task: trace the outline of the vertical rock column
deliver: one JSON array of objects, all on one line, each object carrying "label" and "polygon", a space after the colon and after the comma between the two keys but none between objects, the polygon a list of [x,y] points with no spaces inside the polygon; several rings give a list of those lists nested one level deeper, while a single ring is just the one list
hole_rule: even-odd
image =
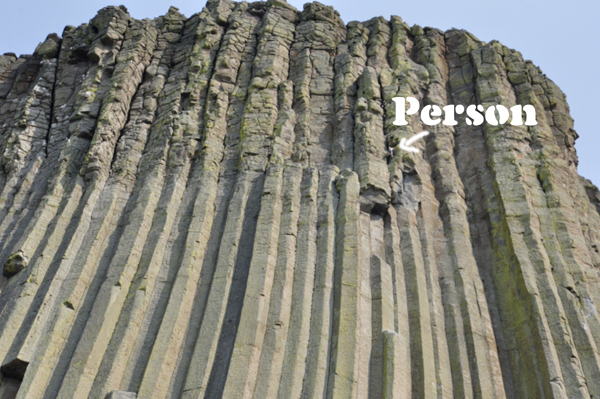
[{"label": "vertical rock column", "polygon": [[[22,199],[29,190],[42,163],[47,155],[49,132],[52,123],[54,94],[57,72],[60,41],[56,35],[51,35],[45,42],[49,48],[42,54],[35,54],[31,62],[39,62],[39,70],[30,71],[30,67],[25,69],[24,74],[28,72],[35,72],[36,74],[30,77],[33,81],[28,89],[27,96],[19,101],[21,107],[14,116],[10,132],[6,132],[6,139],[5,146],[2,152],[2,166],[6,175],[6,180],[0,192],[0,222],[10,207],[21,205],[19,199]],[[11,275],[9,270],[5,270],[5,275]]]},{"label": "vertical rock column", "polygon": [[283,361],[281,367],[278,391],[278,398],[300,398],[303,380],[305,376],[305,366],[307,357],[313,300],[312,296],[315,277],[317,250],[316,246],[318,213],[317,206],[318,174],[317,170],[312,168],[305,168],[301,185],[301,194],[298,225],[295,266],[290,296],[291,306],[287,339]]},{"label": "vertical rock column", "polygon": [[[132,28],[124,34],[122,46],[119,53],[108,51],[105,47],[120,37],[119,29],[126,29],[130,21],[123,9],[107,9],[107,13],[98,17],[100,21],[109,16],[108,25],[100,31],[100,38],[94,41],[88,53],[92,60],[100,58],[109,65],[110,82],[101,108],[90,149],[79,173],[84,176],[84,181],[89,184],[78,210],[81,214],[62,213],[61,217],[78,219],[79,223],[58,266],[57,278],[53,280],[48,292],[40,290],[39,294],[48,296],[21,348],[20,355],[33,354],[34,350],[45,354],[43,361],[52,364],[58,360],[57,370],[63,368],[66,362],[56,358],[56,351],[62,349],[64,330],[78,337],[81,332],[80,328],[70,329],[75,317],[87,316],[87,309],[79,315],[81,302],[90,286],[89,276],[97,272],[99,258],[92,255],[93,261],[89,261],[90,247],[102,252],[102,241],[102,233],[110,234],[113,224],[113,218],[120,213],[125,202],[119,202],[112,193],[105,198],[101,195],[111,172],[116,154],[127,149],[123,148],[117,149],[117,141],[127,120],[129,108],[154,48],[157,32],[152,21],[134,22]],[[52,388],[44,386],[46,376],[38,375],[35,379],[35,389],[53,391],[57,373],[50,382]],[[48,322],[53,323],[54,340],[48,341],[41,333]],[[94,223],[99,213],[106,217],[106,223]],[[73,272],[70,279],[61,286],[65,274]],[[62,306],[54,306],[56,299],[63,299]],[[126,196],[126,189],[122,193],[117,188],[116,193]],[[108,214],[103,214],[101,210],[109,208]],[[119,16],[127,16],[124,20],[118,20]],[[95,293],[95,289],[91,287],[90,292]],[[72,353],[68,349],[64,353]],[[25,383],[32,381],[27,378]],[[33,372],[27,376],[37,374]]]},{"label": "vertical rock column", "polygon": [[385,248],[386,262],[391,266],[394,308],[394,327],[392,331],[384,331],[383,354],[383,394],[397,398],[408,398],[412,395],[410,332],[406,278],[400,250],[400,234],[397,221],[398,220],[395,207],[390,207],[384,217],[385,235]]},{"label": "vertical rock column", "polygon": [[336,260],[334,300],[334,317],[333,334],[330,342],[330,365],[327,398],[356,398],[358,393],[359,351],[359,319],[362,272],[364,261],[361,254],[360,231],[360,206],[359,202],[360,186],[356,173],[349,171],[344,171],[337,180],[336,185],[340,193],[340,198],[336,218]]},{"label": "vertical rock column", "polygon": [[[498,292],[494,275],[501,269],[505,254],[501,251],[494,257],[494,246],[496,242],[492,232],[494,224],[499,225],[501,219],[500,206],[493,187],[491,170],[488,165],[488,152],[481,126],[467,125],[464,116],[458,116],[458,124],[454,129],[454,148],[457,170],[463,183],[466,203],[471,211],[468,215],[473,252],[485,290],[495,334],[506,395],[515,395],[515,387],[509,360],[509,347],[516,347],[516,343],[509,344],[516,334],[512,328],[525,328],[522,321],[524,309],[520,306],[513,306],[513,319],[501,321],[499,295],[504,291],[503,297],[513,296],[513,292],[502,288]],[[464,31],[450,30],[445,33],[446,59],[448,66],[448,82],[449,94],[454,104],[467,105],[477,103],[474,82],[473,68],[470,56],[471,49],[480,46],[478,39]],[[521,359],[523,372],[516,377],[520,378],[526,373],[536,373],[531,365],[524,366],[530,359],[529,350],[533,350],[534,345],[530,343],[524,346],[519,352]],[[457,162],[468,155],[468,162]],[[521,339],[529,336],[524,334]],[[508,323],[512,324],[509,330]]]},{"label": "vertical rock column", "polygon": [[294,42],[290,50],[290,78],[294,83],[294,109],[297,115],[295,130],[294,160],[313,166],[329,165],[334,137],[334,70],[337,45],[346,39],[346,30],[340,18],[339,13],[332,8],[315,2],[305,4],[295,35]]},{"label": "vertical rock column", "polygon": [[562,94],[552,81],[540,75],[539,69],[525,64],[519,54],[502,46],[502,57],[507,70],[508,79],[513,87],[517,103],[535,105],[538,125],[527,128],[531,137],[532,157],[537,160],[535,169],[523,170],[532,174],[539,182],[540,190],[531,190],[532,205],[539,222],[544,249],[552,265],[553,276],[573,334],[573,343],[579,355],[590,395],[594,395],[600,388],[595,384],[598,380],[600,360],[598,356],[599,328],[598,317],[592,297],[594,290],[590,290],[587,282],[597,281],[597,272],[589,273],[593,268],[589,247],[583,232],[582,221],[588,219],[585,223],[599,223],[593,212],[586,217],[579,214],[577,203],[585,195],[577,179],[573,179],[572,156],[572,120],[567,116]]},{"label": "vertical rock column", "polygon": [[348,24],[346,41],[338,45],[335,63],[335,118],[331,159],[332,163],[342,170],[348,168],[352,168],[354,164],[354,134],[347,134],[354,131],[354,116],[357,94],[357,82],[363,71],[366,64],[366,44],[368,40],[368,31],[360,22],[354,21]]},{"label": "vertical rock column", "polygon": [[376,70],[372,66],[367,66],[359,80],[358,99],[356,103],[354,137],[354,168],[359,176],[361,184],[361,197],[367,202],[366,206],[371,208],[376,205],[385,206],[390,198],[389,177],[386,161],[386,146],[383,128],[383,109],[381,105],[381,91]]},{"label": "vertical rock column", "polygon": [[[61,164],[58,173],[54,175],[50,190],[38,208],[33,219],[16,245],[21,249],[9,256],[7,262],[10,263],[17,258],[32,260],[32,265],[16,278],[28,281],[25,285],[19,284],[17,289],[29,291],[31,295],[26,295],[20,298],[12,297],[17,303],[4,309],[0,323],[8,326],[7,330],[16,329],[26,315],[21,309],[30,305],[47,272],[50,263],[61,245],[66,230],[73,217],[77,220],[83,214],[82,222],[71,236],[72,243],[71,248],[78,248],[89,225],[89,217],[106,179],[106,173],[88,185],[78,173],[85,162],[83,156],[88,148],[92,148],[90,140],[97,124],[109,134],[117,135],[124,123],[131,98],[135,91],[135,77],[131,86],[123,87],[118,84],[120,78],[132,73],[139,81],[142,73],[135,67],[113,74],[117,53],[124,38],[124,33],[128,25],[129,17],[123,10],[116,8],[108,8],[101,11],[92,22],[104,28],[96,36],[89,51],[104,55],[101,62],[91,68],[96,74],[87,81],[88,90],[115,92],[124,91],[122,101],[113,102],[101,97],[88,101],[94,94],[78,96],[78,110],[71,120],[72,141],[63,150],[63,156],[70,158]],[[59,216],[54,229],[45,229],[58,211]],[[15,358],[7,358],[1,363],[9,368]],[[10,340],[14,335],[5,333],[1,340]],[[86,194],[81,204],[77,204],[85,188]],[[104,36],[111,38],[106,45],[101,41]],[[62,192],[71,193],[70,197],[63,198]],[[13,351],[21,346],[20,342],[12,347]],[[28,348],[26,357],[32,355],[32,349]],[[129,43],[134,49],[138,43],[134,41]],[[0,341],[2,357],[6,354]],[[22,332],[17,338],[23,339],[26,335]],[[115,117],[109,117],[114,110]]]},{"label": "vertical rock column", "polygon": [[[449,283],[445,290],[452,298],[445,304],[454,303],[463,308],[456,311],[448,308],[447,313],[450,319],[454,321],[456,330],[452,332],[451,323],[447,324],[448,338],[456,343],[449,349],[455,352],[453,358],[455,368],[453,372],[455,395],[467,397],[501,397],[505,395],[495,338],[481,279],[471,248],[471,241],[462,185],[455,163],[453,153],[454,142],[453,138],[454,128],[439,124],[430,128],[432,136],[428,153],[436,189],[436,195],[440,200],[442,217],[452,266],[447,268],[446,274],[454,283]],[[443,107],[448,101],[446,91],[448,72],[447,65],[443,57],[446,50],[444,36],[440,31],[426,30],[424,35],[417,37],[415,42],[416,59],[428,68],[430,81],[424,102]],[[463,352],[466,344],[469,353]]]},{"label": "vertical rock column", "polygon": [[[238,329],[223,394],[224,398],[244,398],[270,396],[276,395],[288,322],[289,300],[283,299],[291,294],[290,284],[295,262],[295,232],[297,228],[297,204],[299,200],[300,169],[295,166],[284,166],[291,153],[291,144],[294,137],[292,129],[296,116],[290,107],[292,98],[291,82],[287,81],[290,52],[297,15],[295,8],[284,2],[271,1],[262,27],[264,32],[259,44],[259,54],[262,44],[265,49],[278,44],[278,49],[267,57],[257,56],[253,81],[265,83],[267,90],[262,90],[263,95],[270,92],[273,86],[280,91],[272,94],[280,101],[273,103],[268,99],[265,105],[266,112],[257,115],[261,123],[268,125],[267,136],[249,124],[256,116],[249,112],[259,105],[252,100],[258,100],[251,91],[246,111],[253,119],[246,119],[247,129],[241,135],[248,134],[242,143],[242,154],[252,151],[256,154],[242,158],[241,173],[256,171],[266,167],[265,183],[256,228],[256,232]],[[263,166],[265,155],[269,156],[267,165]],[[285,120],[291,122],[286,126]]]},{"label": "vertical rock column", "polygon": [[317,195],[317,228],[316,257],[314,287],[312,294],[312,306],[310,324],[310,333],[302,392],[302,397],[326,397],[328,384],[330,355],[329,348],[333,333],[334,313],[333,305],[334,301],[334,288],[335,280],[334,276],[336,241],[336,213],[339,203],[339,195],[335,184],[339,171],[336,167],[322,169],[319,173],[319,183]]},{"label": "vertical rock column", "polygon": [[[120,185],[126,185],[132,192],[127,209],[122,217],[126,226],[123,231],[130,239],[117,248],[110,263],[121,257],[124,251],[131,251],[132,255],[129,259],[125,258],[122,263],[133,263],[141,256],[140,264],[132,281],[122,311],[118,312],[120,303],[114,302],[110,312],[118,313],[119,320],[114,328],[114,332],[110,332],[112,320],[108,317],[100,333],[111,337],[106,349],[96,347],[95,350],[102,353],[102,358],[91,389],[92,396],[102,397],[109,392],[118,388],[134,342],[133,334],[139,326],[144,307],[143,300],[147,303],[157,279],[151,274],[156,268],[155,264],[151,265],[144,258],[148,245],[155,244],[150,233],[149,216],[151,212],[155,212],[159,194],[157,188],[164,188],[162,178],[164,163],[156,161],[168,153],[168,145],[161,144],[160,133],[161,129],[153,129],[158,117],[164,123],[164,110],[168,108],[168,101],[164,101],[163,90],[170,72],[169,67],[175,55],[178,43],[182,36],[185,18],[172,6],[168,13],[157,22],[158,35],[154,56],[145,72],[146,79],[140,87],[133,102],[128,124],[117,146],[131,149],[131,157],[119,153],[115,162],[118,166],[106,185],[117,191]],[[143,206],[137,209],[131,206],[131,200],[144,198]],[[151,195],[142,187],[151,187],[155,194]],[[147,280],[143,280],[139,278],[145,271]],[[123,325],[123,319],[128,319],[127,328]],[[140,244],[140,239],[147,241],[144,245]],[[162,247],[158,245],[153,248],[157,251]],[[100,309],[96,309],[96,315],[101,314]],[[156,145],[164,147],[157,151]],[[139,306],[129,305],[134,301]],[[135,181],[135,186],[130,187]]]},{"label": "vertical rock column", "polygon": [[[438,215],[439,204],[435,196],[426,150],[422,154],[405,152],[397,148],[389,167],[391,177],[392,199],[395,209],[393,223],[397,224],[399,234],[401,263],[405,269],[399,273],[396,265],[396,275],[404,278],[409,325],[412,389],[424,397],[435,395],[446,397],[452,394],[452,379],[447,341],[444,308],[445,293],[441,289],[439,281],[444,278],[444,270],[439,266],[447,263],[447,248],[442,232],[442,222]],[[430,82],[428,70],[409,57],[414,53],[417,40],[425,32],[418,25],[410,29],[397,16],[391,20],[392,36],[388,54],[390,67],[382,67],[380,77],[383,98],[391,104],[391,98],[397,96],[423,98]],[[403,136],[407,138],[425,129],[419,118],[411,117],[407,126],[394,126],[395,108],[390,106],[386,109],[385,130],[388,145],[395,146]],[[423,148],[425,139],[416,145]],[[404,291],[396,287],[398,293]],[[396,301],[403,301],[398,296]]]},{"label": "vertical rock column", "polygon": [[[511,259],[510,264],[522,273],[523,284],[530,300],[529,316],[535,336],[539,342],[536,346],[538,361],[542,358],[545,366],[540,371],[546,375],[537,379],[549,397],[586,397],[590,394],[581,377],[582,372],[577,353],[573,344],[569,326],[562,322],[566,317],[565,311],[551,273],[551,266],[547,254],[543,249],[543,244],[531,197],[527,192],[539,184],[528,170],[532,166],[518,161],[517,154],[526,154],[531,151],[525,138],[529,136],[526,126],[496,126],[485,124],[484,130],[490,158],[488,162],[492,170],[496,183],[495,188],[503,210],[503,224],[505,237],[511,248]],[[505,74],[497,43],[492,43],[471,51],[471,59],[475,70],[477,97],[484,107],[499,103],[509,107],[515,104],[515,99]]]},{"label": "vertical rock column", "polygon": [[[84,79],[90,63],[87,57],[78,58],[72,57],[73,53],[72,48],[78,48],[80,36],[85,29],[68,26],[64,30],[59,53],[57,57],[57,65],[51,113],[52,119],[49,123],[47,134],[44,160],[37,175],[34,170],[27,174],[18,186],[11,199],[0,212],[0,244],[4,249],[8,249],[7,243],[13,242],[20,237],[36,209],[48,186],[48,181],[57,169],[60,155],[68,143],[70,119],[76,105],[77,93]],[[0,110],[1,116],[3,109],[10,110],[7,102]],[[0,115],[0,124],[8,126]],[[10,66],[15,67],[19,64],[18,60]]]},{"label": "vertical rock column", "polygon": [[[64,230],[73,213],[83,190],[94,182],[79,177],[80,168],[84,165],[88,151],[92,149],[92,140],[95,135],[96,126],[102,116],[110,126],[110,122],[124,123],[121,119],[126,117],[126,113],[120,118],[109,119],[106,112],[101,116],[101,111],[110,105],[111,101],[104,101],[104,95],[114,82],[112,78],[116,62],[116,57],[123,43],[124,35],[129,23],[129,15],[118,7],[102,9],[92,21],[85,34],[89,41],[90,35],[94,38],[86,47],[88,57],[93,63],[87,73],[83,86],[77,94],[77,107],[70,119],[70,127],[71,139],[63,149],[62,155],[67,161],[61,164],[59,170],[54,173],[49,189],[37,210],[34,217],[17,241],[5,246],[1,258],[10,261],[16,258],[32,259],[35,252],[45,242],[43,238],[49,224],[54,220],[59,231]],[[64,198],[63,193],[71,194]],[[58,212],[59,220],[54,219]],[[100,178],[100,187],[104,184]]]},{"label": "vertical rock column", "polygon": [[[43,304],[23,346],[23,351],[33,351],[40,339],[41,332],[52,322],[52,316],[62,299],[78,309],[69,317],[87,316],[88,309],[84,309],[82,313],[78,315],[82,298],[79,294],[84,294],[91,283],[87,278],[93,270],[102,274],[102,267],[98,265],[100,258],[99,253],[106,250],[105,239],[113,233],[117,219],[121,214],[134,185],[138,163],[148,136],[147,129],[133,128],[129,120],[122,131],[119,139],[115,146],[115,152],[107,182],[92,213],[92,222],[90,228],[86,231],[83,243],[78,247],[74,245],[67,249],[68,255],[60,263],[51,285],[45,293]],[[132,37],[138,39],[142,47],[154,48],[157,32],[154,22],[145,24],[134,24],[131,29]],[[143,66],[149,63],[150,55],[126,44],[120,57],[138,61]],[[133,104],[129,116],[134,118],[139,114]],[[69,289],[79,286],[78,294],[70,296]],[[139,90],[130,103],[135,104],[139,97]],[[80,329],[70,330],[73,335],[80,334]],[[72,276],[72,281],[64,283],[68,275]],[[96,292],[95,287],[87,290],[94,295]],[[134,64],[121,61],[120,65],[130,65]],[[77,255],[72,255],[71,251],[77,251]],[[117,68],[116,74],[122,68]]]},{"label": "vertical rock column", "polygon": [[[185,205],[191,202],[186,200],[189,189],[196,190],[197,186],[190,184],[191,175],[201,142],[207,143],[203,117],[210,104],[209,87],[214,70],[218,52],[225,32],[225,25],[232,8],[228,2],[209,2],[204,10],[194,18],[197,22],[187,27],[176,56],[177,61],[189,58],[189,66],[181,72],[187,77],[187,84],[174,93],[167,93],[178,97],[179,115],[173,122],[173,134],[170,139],[170,147],[167,159],[167,173],[162,194],[157,204],[157,209],[150,233],[151,241],[158,240],[161,245],[146,249],[145,254],[139,254],[135,262],[149,262],[153,269],[161,266],[169,260],[177,259],[172,265],[178,272],[173,285],[178,287],[168,299],[155,339],[145,366],[144,374],[139,383],[138,393],[139,397],[163,397],[167,395],[177,359],[169,353],[179,353],[184,336],[183,332],[190,314],[189,306],[195,292],[187,286],[195,287],[197,280],[187,278],[190,271],[200,267],[201,263],[192,263],[188,258],[184,264],[179,264],[180,258],[170,256],[167,240],[177,231],[176,225]],[[197,213],[187,216],[186,222],[195,227],[200,236],[210,231],[216,190],[210,190],[210,179],[207,179],[205,195],[197,195],[196,199],[203,205]],[[211,151],[217,151],[209,142],[206,146],[206,153],[212,155]],[[196,254],[202,260],[203,250],[201,245]]]},{"label": "vertical rock column", "polygon": [[[219,248],[226,224],[227,210],[234,190],[240,154],[238,148],[242,115],[251,78],[252,63],[256,51],[257,39],[256,34],[261,24],[261,16],[266,8],[265,4],[254,4],[248,5],[243,3],[236,6],[229,19],[230,23],[221,45],[209,93],[209,101],[205,118],[207,148],[210,152],[194,169],[189,186],[189,196],[194,209],[210,209],[203,196],[212,192],[204,189],[212,184],[213,173],[218,173],[218,182],[215,187],[214,215],[211,230],[207,232],[198,231],[194,228],[187,233],[186,243],[179,244],[184,239],[174,240],[171,251],[176,258],[185,244],[187,253],[197,259],[191,263],[184,259],[189,266],[182,269],[182,281],[190,287],[184,296],[185,302],[180,304],[187,314],[182,312],[179,323],[186,326],[185,337],[177,359],[176,371],[170,383],[169,395],[176,396],[181,395],[185,387],[186,374],[196,365],[191,363],[204,312],[208,305],[209,295],[216,266]],[[220,370],[228,368],[228,363],[218,363],[215,373],[223,379],[227,376]],[[252,240],[252,227],[246,225],[245,243]],[[241,284],[245,278],[238,276],[233,278],[233,284]],[[162,270],[170,270],[169,262],[165,262]],[[205,253],[198,252],[197,247],[203,248],[206,244]],[[198,234],[206,234],[206,238],[198,240]],[[181,222],[185,224],[186,218],[185,214],[180,217]],[[147,339],[151,339],[151,330],[146,333]],[[227,323],[226,328],[233,328],[232,323]],[[236,291],[241,291],[237,285],[232,288]],[[168,290],[167,282],[161,290]],[[196,295],[191,303],[191,294]],[[253,215],[253,209],[247,215]],[[173,291],[174,296],[181,295]],[[221,343],[221,347],[230,347]],[[235,295],[243,295],[242,291]]]},{"label": "vertical rock column", "polygon": [[[273,253],[277,248],[278,231],[265,235],[269,229],[279,229],[280,201],[282,171],[280,166],[275,165],[270,167],[265,181],[264,172],[267,167],[273,142],[273,133],[278,116],[277,91],[280,84],[287,79],[287,68],[282,67],[289,64],[289,49],[292,42],[296,10],[285,2],[274,1],[268,3],[268,9],[263,18],[251,82],[241,123],[239,172],[236,181],[236,188],[231,199],[214,275],[202,323],[184,386],[183,397],[188,398],[210,395],[251,395],[253,390],[253,380],[248,379],[248,372],[256,372],[255,364],[249,364],[246,356],[255,356],[261,345],[243,344],[241,339],[263,339],[255,328],[264,328],[264,320],[259,324],[269,307],[257,309],[251,302],[268,300],[268,296],[260,298],[261,284],[268,284],[264,288],[270,290],[268,277],[272,270],[273,262],[264,264],[265,258],[254,257],[259,245],[263,246],[259,253],[273,260]],[[257,208],[261,210],[256,222],[256,241],[249,247],[242,246],[242,228],[255,228],[243,225],[246,208]],[[241,307],[242,315],[230,326],[223,326],[225,314],[235,306]],[[232,359],[218,364],[218,374],[211,374],[217,354]],[[263,199],[248,197],[262,187],[264,181],[265,190]],[[240,284],[237,289],[245,287],[246,293],[231,291],[232,283]],[[248,267],[246,260],[239,258],[252,256],[249,267],[251,271],[243,271],[238,268]],[[242,273],[250,276],[247,284],[234,278],[242,278]],[[264,266],[266,270],[252,274],[251,270]],[[238,255],[238,248],[251,251]],[[238,325],[247,332],[237,332]],[[231,372],[239,367],[239,373]],[[228,363],[230,371],[225,373]]]},{"label": "vertical rock column", "polygon": [[[284,170],[282,192],[280,224],[276,262],[273,274],[273,281],[269,299],[268,312],[258,367],[255,379],[254,397],[258,398],[269,397],[276,397],[278,392],[285,352],[285,347],[289,331],[291,313],[292,287],[294,272],[296,265],[296,259],[299,211],[300,207],[300,187],[302,180],[302,169],[296,166],[289,166]],[[261,328],[258,333],[262,333]]]},{"label": "vertical rock column", "polygon": [[[89,291],[97,300],[90,310],[84,308],[83,312],[88,312],[86,326],[77,332],[81,337],[70,361],[71,366],[64,378],[59,397],[84,396],[88,394],[120,311],[120,304],[129,284],[129,276],[139,252],[131,248],[141,247],[145,236],[138,237],[134,234],[128,235],[126,239],[122,240],[119,247],[127,247],[128,257],[123,257],[115,263],[120,264],[109,268],[101,287],[83,278],[79,283],[84,287],[89,284]],[[95,241],[96,247],[88,252],[80,250],[76,259],[85,264],[84,269],[96,263],[98,259],[96,251],[108,234],[110,227],[116,225],[115,220],[121,213],[133,188],[135,179],[123,179],[123,172],[135,173],[147,136],[142,133],[143,144],[137,147],[137,151],[130,151],[126,143],[138,132],[127,126],[123,131],[118,145],[109,137],[103,137],[107,141],[97,140],[98,146],[93,148],[94,155],[88,154],[89,159],[93,160],[89,166],[90,174],[102,169],[100,165],[105,162],[104,156],[109,152],[108,148],[115,147],[116,152],[112,160],[110,176],[103,190],[92,216],[96,220],[103,222],[95,222],[88,232],[84,245]],[[146,26],[135,23],[128,31],[142,37],[146,36],[147,46],[153,49],[156,43],[157,29],[153,26]],[[142,60],[138,54],[127,53],[126,46],[119,55],[120,61],[119,65],[140,65],[146,67],[150,62],[149,57]],[[146,218],[140,218],[142,231],[148,222]],[[73,295],[70,303],[77,307],[77,295]],[[131,110],[129,117],[135,116],[136,112]],[[128,166],[125,160],[132,161]],[[94,236],[95,227],[101,227],[96,231]],[[101,266],[97,273],[102,273]],[[80,367],[72,367],[75,363]],[[143,74],[143,70],[138,73]]]}]

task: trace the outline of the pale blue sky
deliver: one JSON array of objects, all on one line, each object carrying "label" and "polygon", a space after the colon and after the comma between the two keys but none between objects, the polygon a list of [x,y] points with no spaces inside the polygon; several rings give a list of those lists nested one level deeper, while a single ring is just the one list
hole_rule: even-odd
[{"label": "pale blue sky", "polygon": [[[335,7],[346,23],[353,20],[367,20],[375,16],[399,15],[410,25],[432,26],[444,30],[454,27],[468,30],[480,39],[488,42],[495,39],[507,46],[519,50],[526,59],[530,59],[537,65],[566,93],[577,132],[581,135],[576,144],[580,160],[579,173],[600,186],[600,156],[596,154],[600,143],[597,120],[600,115],[598,100],[600,93],[600,74],[596,71],[600,63],[600,49],[598,43],[600,36],[600,0],[574,0],[569,2],[553,0],[519,0],[489,1],[456,0],[400,1],[378,0],[365,1],[351,0],[326,0],[321,2]],[[121,0],[115,4],[112,0],[26,0],[14,1],[4,0],[0,17],[0,53],[9,52],[31,54],[39,42],[44,40],[47,34],[54,32],[61,34],[65,25],[77,25],[89,21],[103,6],[124,4],[134,18],[152,18],[164,14],[172,4],[188,17],[203,8],[205,0]],[[305,1],[289,0],[300,10]]]}]

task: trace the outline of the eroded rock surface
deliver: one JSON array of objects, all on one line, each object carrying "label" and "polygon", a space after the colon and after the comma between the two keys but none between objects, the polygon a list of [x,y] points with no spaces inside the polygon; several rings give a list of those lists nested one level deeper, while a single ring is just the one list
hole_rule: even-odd
[{"label": "eroded rock surface", "polygon": [[[344,24],[335,10],[314,1],[299,11],[283,0],[252,3],[210,0],[202,11],[186,19],[175,7],[157,19],[134,20],[123,6],[104,8],[87,24],[66,27],[61,37],[52,33],[30,56],[0,55],[0,282],[0,398],[312,398],[600,398],[600,280],[600,191],[576,172],[575,132],[564,93],[534,65],[498,42],[484,43],[468,32],[407,26],[399,16]],[[534,105],[538,126],[469,126],[461,115],[457,126],[424,126],[416,116],[405,126],[396,126],[392,98],[413,96],[424,104]],[[417,143],[420,153],[387,150],[424,129],[432,133]]]}]

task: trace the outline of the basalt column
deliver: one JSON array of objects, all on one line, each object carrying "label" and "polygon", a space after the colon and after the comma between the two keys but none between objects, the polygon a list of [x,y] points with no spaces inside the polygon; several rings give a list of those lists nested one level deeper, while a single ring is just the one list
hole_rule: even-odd
[{"label": "basalt column", "polygon": [[[3,54],[0,61],[0,399],[104,398],[351,398],[600,398],[600,274],[600,190],[577,173],[576,137],[565,94],[536,66],[499,42],[484,43],[467,31],[412,27],[396,16],[344,23],[335,9],[313,1],[299,11],[284,0],[253,2],[212,0],[188,18],[173,7],[155,19],[135,20],[123,6],[104,8],[86,24],[66,27],[61,35],[51,34],[29,55]],[[394,98],[411,96],[424,105],[534,106],[537,125],[473,125],[457,113],[455,124],[425,125],[418,114],[407,117],[408,125],[397,126]],[[399,143],[425,130],[430,134],[414,143],[416,152],[402,150]]]}]

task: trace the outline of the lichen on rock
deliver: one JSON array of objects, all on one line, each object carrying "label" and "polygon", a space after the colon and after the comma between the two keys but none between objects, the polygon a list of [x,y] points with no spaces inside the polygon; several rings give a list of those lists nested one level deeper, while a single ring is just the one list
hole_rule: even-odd
[{"label": "lichen on rock", "polygon": [[[0,54],[0,320],[0,398],[501,398],[587,398],[600,396],[600,277],[600,190],[577,173],[576,137],[565,94],[532,62],[496,41],[485,43],[465,30],[410,26],[397,16],[344,23],[336,9],[314,1],[299,10],[283,0],[246,2],[211,0],[189,19],[174,7],[155,19],[135,20],[122,5],[105,7],[87,23],[48,36],[31,55]],[[471,125],[459,114],[456,125],[424,125],[419,117],[408,116],[406,126],[395,125],[394,97],[413,97],[424,105],[532,105],[538,118],[537,126]],[[413,144],[418,152],[402,151],[398,144],[424,130],[431,133]]]},{"label": "lichen on rock", "polygon": [[3,274],[7,277],[11,277],[25,269],[29,263],[29,259],[20,251],[18,251],[8,257],[4,265]]}]

